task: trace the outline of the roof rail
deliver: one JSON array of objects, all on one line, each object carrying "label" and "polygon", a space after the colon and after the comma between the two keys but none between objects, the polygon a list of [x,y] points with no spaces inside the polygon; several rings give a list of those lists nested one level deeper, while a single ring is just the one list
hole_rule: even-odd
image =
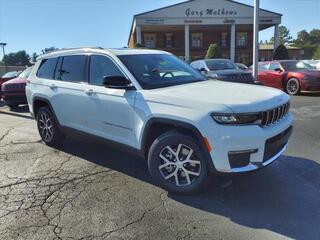
[{"label": "roof rail", "polygon": [[45,54],[47,54],[61,51],[70,50],[74,50],[86,48],[97,49],[104,49],[104,48],[96,46],[84,46],[82,47],[66,48],[62,48],[54,50],[44,53]]}]

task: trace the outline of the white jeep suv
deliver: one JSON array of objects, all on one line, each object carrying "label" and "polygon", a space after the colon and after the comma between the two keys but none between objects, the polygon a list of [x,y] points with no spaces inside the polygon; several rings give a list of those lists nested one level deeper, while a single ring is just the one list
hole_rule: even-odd
[{"label": "white jeep suv", "polygon": [[67,132],[80,132],[95,136],[131,150],[148,159],[149,172],[158,184],[169,191],[181,193],[189,193],[201,190],[205,187],[210,173],[236,173],[253,171],[271,163],[285,150],[292,130],[293,117],[289,111],[289,96],[281,91],[266,87],[207,80],[198,72],[173,55],[165,52],[152,50],[85,48],[58,51],[40,56],[30,75],[26,89],[27,98],[30,111],[37,121],[39,133],[43,141],[50,146],[61,144]]}]

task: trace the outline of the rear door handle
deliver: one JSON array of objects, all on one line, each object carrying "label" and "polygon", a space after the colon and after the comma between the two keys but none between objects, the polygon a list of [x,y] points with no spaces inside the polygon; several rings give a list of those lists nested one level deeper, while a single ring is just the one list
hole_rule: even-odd
[{"label": "rear door handle", "polygon": [[93,89],[86,89],[85,92],[87,95],[92,95],[96,93]]},{"label": "rear door handle", "polygon": [[57,86],[55,84],[52,84],[48,86],[51,88],[49,89],[53,89],[51,90],[57,89]]}]

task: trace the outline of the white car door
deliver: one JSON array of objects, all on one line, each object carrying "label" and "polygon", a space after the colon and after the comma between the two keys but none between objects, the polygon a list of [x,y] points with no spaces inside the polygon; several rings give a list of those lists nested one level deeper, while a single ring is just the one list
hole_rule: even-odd
[{"label": "white car door", "polygon": [[86,75],[87,75],[87,55],[73,55],[69,56],[60,57],[57,64],[54,76],[55,80],[49,82],[49,87],[52,92],[50,100],[51,104],[58,119],[60,124],[64,126],[83,131],[85,130],[85,124],[83,114],[83,110],[86,106],[87,99],[87,95],[84,91],[86,85],[87,79]]},{"label": "white car door", "polygon": [[103,86],[103,78],[106,76],[124,76],[124,74],[113,60],[107,56],[103,55],[90,55],[89,72],[89,83],[86,87],[85,92],[87,95],[87,101],[86,106],[83,112],[88,132],[110,140],[122,143],[132,146],[136,146],[136,140],[134,136],[134,102],[136,91],[132,90],[116,89],[110,89]]}]

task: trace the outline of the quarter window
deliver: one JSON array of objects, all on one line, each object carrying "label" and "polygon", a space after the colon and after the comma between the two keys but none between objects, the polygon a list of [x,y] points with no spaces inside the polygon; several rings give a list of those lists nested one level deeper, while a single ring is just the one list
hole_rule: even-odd
[{"label": "quarter window", "polygon": [[107,76],[123,76],[122,72],[120,70],[117,66],[112,60],[105,56],[93,55],[90,60],[90,81],[89,79],[90,84],[95,85],[102,86],[103,84],[103,78]]},{"label": "quarter window", "polygon": [[37,72],[37,77],[47,79],[53,79],[55,68],[56,68],[57,58],[47,58],[49,59],[44,59],[42,60],[39,68]]},{"label": "quarter window", "polygon": [[85,82],[86,62],[86,56],[82,55],[77,55],[73,56],[67,56],[63,57],[61,69],[59,71],[59,75],[58,79],[61,79],[62,81],[71,82]]}]

